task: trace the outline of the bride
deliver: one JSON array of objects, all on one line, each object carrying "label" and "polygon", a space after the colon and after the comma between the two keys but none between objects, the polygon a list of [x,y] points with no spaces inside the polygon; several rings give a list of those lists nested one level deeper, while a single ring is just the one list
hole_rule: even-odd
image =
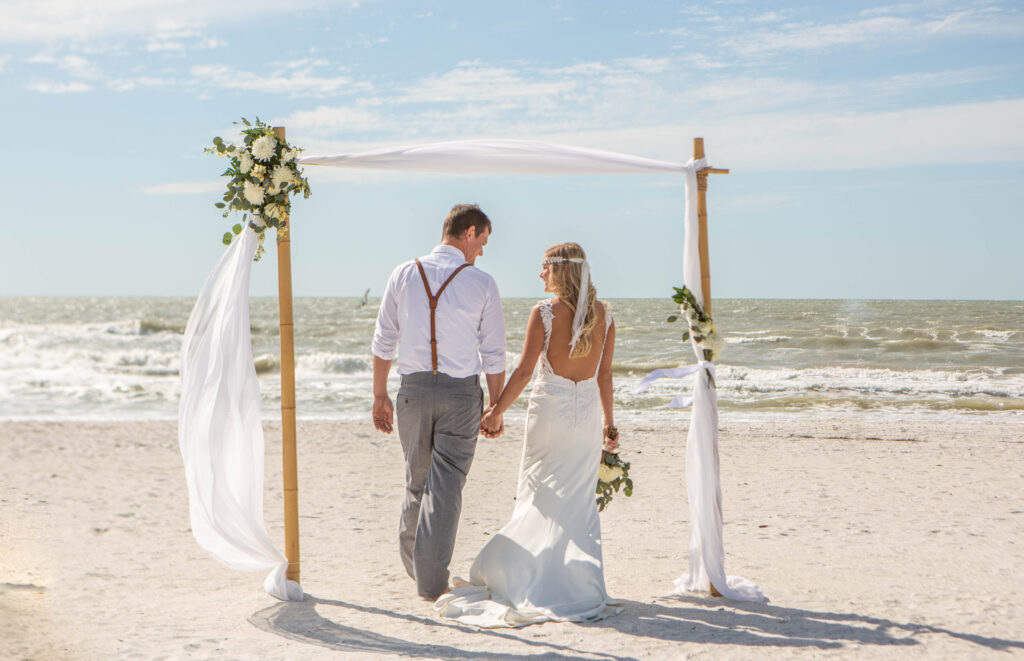
[{"label": "bride", "polygon": [[563,243],[546,250],[540,275],[553,299],[542,301],[533,308],[528,323],[523,352],[499,399],[486,412],[481,424],[485,430],[498,429],[502,415],[523,390],[540,358],[540,367],[530,395],[515,507],[511,521],[485,545],[470,568],[470,583],[460,582],[435,602],[434,609],[445,617],[480,627],[512,627],[547,621],[575,621],[599,619],[623,610],[608,597],[603,576],[600,523],[594,494],[602,448],[616,450],[618,434],[613,419],[612,365],[615,329],[608,306],[597,300],[584,250],[576,243]]}]

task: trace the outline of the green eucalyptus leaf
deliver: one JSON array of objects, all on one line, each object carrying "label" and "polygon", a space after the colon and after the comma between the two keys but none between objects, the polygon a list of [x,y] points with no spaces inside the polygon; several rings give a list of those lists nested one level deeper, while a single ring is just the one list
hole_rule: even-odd
[{"label": "green eucalyptus leaf", "polygon": [[232,241],[232,234],[229,232],[225,232],[222,238],[222,243],[225,245],[230,245]]},{"label": "green eucalyptus leaf", "polygon": [[253,125],[244,117],[243,116],[242,121],[247,127],[251,127]]},{"label": "green eucalyptus leaf", "polygon": [[670,315],[667,319],[668,324],[669,323],[673,323],[677,321],[679,316],[675,315]]},{"label": "green eucalyptus leaf", "polygon": [[223,202],[219,202],[215,204],[215,206],[216,208],[221,209],[225,208],[226,204]]},{"label": "green eucalyptus leaf", "polygon": [[240,224],[235,224],[232,228],[232,232],[236,235],[240,234],[242,230],[242,225]]}]

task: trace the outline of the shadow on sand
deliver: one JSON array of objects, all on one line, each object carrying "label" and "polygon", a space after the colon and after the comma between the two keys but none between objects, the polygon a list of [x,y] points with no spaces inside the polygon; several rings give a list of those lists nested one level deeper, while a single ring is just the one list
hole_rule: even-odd
[{"label": "shadow on sand", "polygon": [[[996,651],[1024,650],[1024,641],[985,637],[918,623],[904,623],[852,613],[838,613],[789,608],[767,604],[745,603],[689,595],[660,598],[653,604],[621,600],[626,609],[620,615],[581,626],[612,629],[626,635],[674,643],[829,649],[843,648],[846,644],[913,647],[922,643],[915,637],[921,634],[944,635]],[[248,620],[257,628],[292,640],[340,651],[402,655],[421,658],[472,659],[494,658],[495,652],[460,648],[449,645],[420,643],[375,633],[323,617],[316,609],[320,605],[346,609],[362,615],[377,615],[423,627],[426,632],[456,631],[503,640],[512,647],[525,646],[535,648],[535,653],[515,654],[504,651],[499,656],[511,659],[577,659],[583,657],[624,661],[632,659],[603,652],[575,648],[520,635],[514,630],[488,630],[343,601],[320,599],[307,594],[305,602],[281,602],[254,613]]]},{"label": "shadow on sand", "polygon": [[661,598],[654,603],[623,601],[627,609],[620,615],[588,626],[608,627],[629,635],[675,642],[756,646],[838,648],[846,644],[914,646],[922,643],[914,637],[922,634],[945,635],[996,651],[1024,649],[1024,641],[985,637],[918,623],[904,623],[852,613],[840,613],[789,608],[768,604],[727,601],[710,597],[687,595]]},{"label": "shadow on sand", "polygon": [[616,661],[631,661],[633,657],[622,657],[600,652],[583,650],[553,643],[533,640],[502,631],[476,628],[379,608],[334,600],[320,599],[306,593],[304,602],[281,602],[256,612],[249,618],[249,622],[258,628],[290,639],[339,651],[404,655],[412,657],[464,660],[495,658],[496,652],[460,649],[449,645],[419,643],[384,635],[340,623],[323,617],[316,611],[319,605],[349,609],[359,613],[384,616],[422,627],[427,631],[450,630],[502,639],[513,645],[523,645],[539,648],[537,653],[519,654],[501,652],[500,657],[511,659],[564,659],[595,658]]}]

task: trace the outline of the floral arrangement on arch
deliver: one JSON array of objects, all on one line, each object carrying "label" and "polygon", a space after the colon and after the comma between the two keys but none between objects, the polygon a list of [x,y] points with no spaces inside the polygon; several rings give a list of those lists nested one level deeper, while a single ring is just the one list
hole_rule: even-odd
[{"label": "floral arrangement on arch", "polygon": [[[687,323],[688,329],[682,333],[682,342],[691,341],[701,350],[704,361],[712,361],[720,357],[725,347],[725,343],[717,332],[712,318],[708,315],[697,301],[691,290],[685,286],[681,288],[674,287],[673,301],[679,305],[680,311]],[[672,315],[666,319],[670,323],[677,322],[679,315]],[[716,386],[710,370],[706,369],[712,387]]]},{"label": "floral arrangement on arch", "polygon": [[255,125],[242,117],[242,144],[228,143],[218,136],[213,139],[213,147],[203,150],[216,156],[230,158],[230,165],[221,176],[231,177],[221,201],[214,206],[222,211],[226,219],[233,210],[243,212],[242,223],[237,223],[223,235],[223,242],[226,246],[242,231],[246,223],[258,233],[259,243],[254,259],[258,261],[265,252],[263,245],[267,228],[275,228],[279,237],[285,232],[290,214],[291,196],[301,192],[306,199],[310,196],[309,184],[296,160],[302,150],[279,139],[272,128],[256,118]]}]

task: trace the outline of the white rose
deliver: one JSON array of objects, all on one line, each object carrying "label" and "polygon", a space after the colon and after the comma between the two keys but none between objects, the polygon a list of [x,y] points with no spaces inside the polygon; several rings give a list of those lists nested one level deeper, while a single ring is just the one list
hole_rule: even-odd
[{"label": "white rose", "polygon": [[713,333],[706,341],[706,347],[712,351],[713,355],[713,359],[719,358],[722,354],[725,348],[726,344],[717,333]]},{"label": "white rose", "polygon": [[610,466],[602,461],[599,466],[599,472],[598,474],[599,480],[606,482],[611,482],[618,478],[625,476],[621,468],[622,467]]},{"label": "white rose", "polygon": [[251,169],[252,169],[254,162],[250,154],[243,152],[239,158],[239,169],[242,174],[248,174]]},{"label": "white rose", "polygon": [[277,145],[277,139],[272,135],[264,135],[256,140],[252,146],[252,154],[255,159],[264,162],[270,160],[274,155]]},{"label": "white rose", "polygon": [[280,190],[282,183],[291,184],[294,180],[294,178],[291,170],[288,166],[282,165],[278,165],[274,169],[271,175],[271,189],[276,192]]},{"label": "white rose", "polygon": [[254,206],[258,206],[263,204],[265,197],[265,192],[263,188],[257,184],[249,181],[245,181],[243,192],[245,198]]}]

